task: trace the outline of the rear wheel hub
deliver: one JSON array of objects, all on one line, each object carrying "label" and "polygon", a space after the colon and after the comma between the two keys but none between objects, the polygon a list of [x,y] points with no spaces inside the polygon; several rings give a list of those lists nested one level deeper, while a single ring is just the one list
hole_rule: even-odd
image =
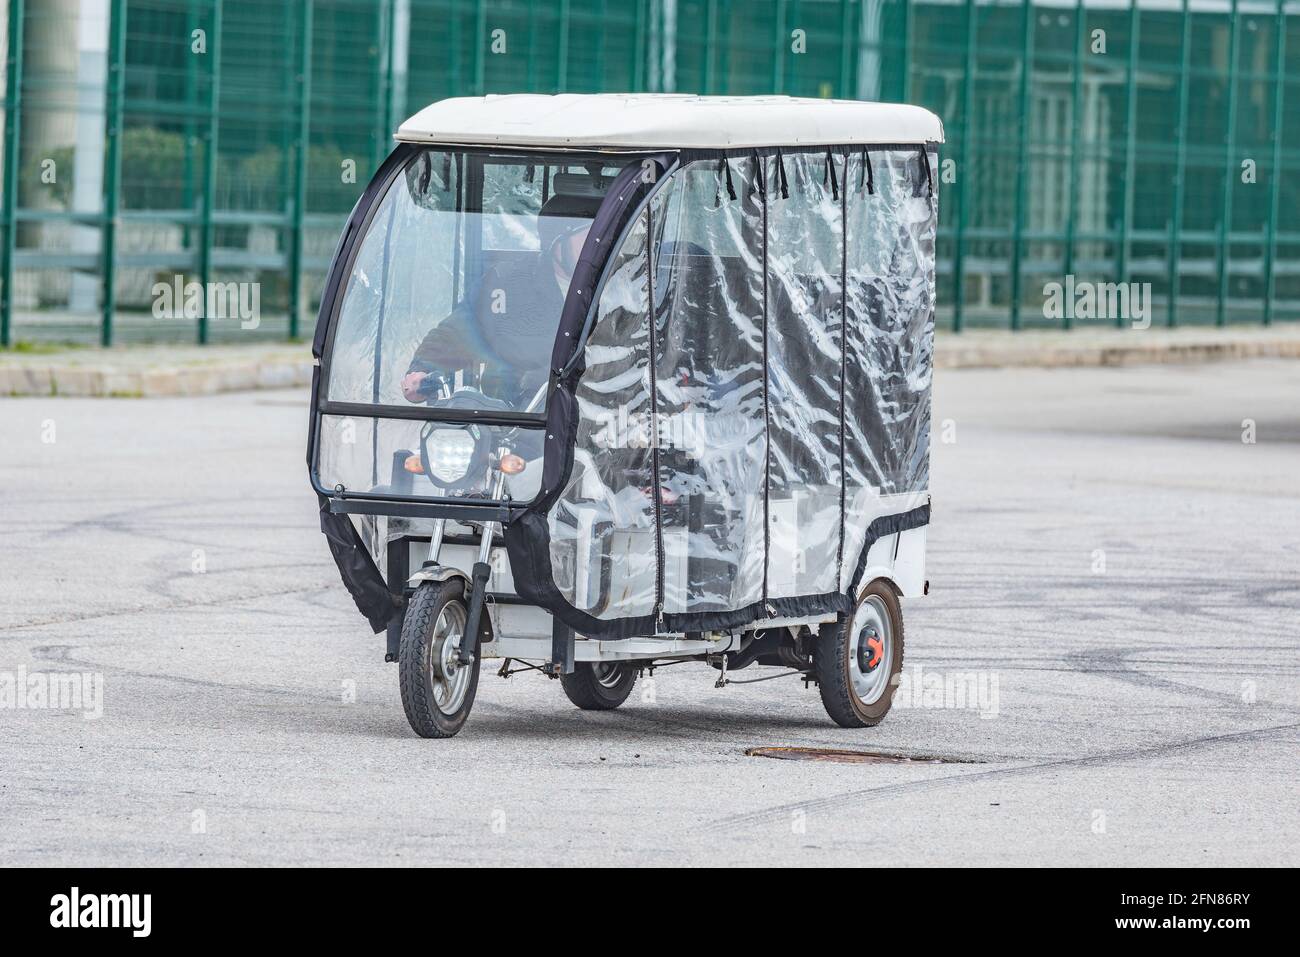
[{"label": "rear wheel hub", "polygon": [[865,674],[873,672],[881,663],[883,659],[883,643],[874,625],[868,624],[862,628],[859,634],[857,645],[859,670]]}]

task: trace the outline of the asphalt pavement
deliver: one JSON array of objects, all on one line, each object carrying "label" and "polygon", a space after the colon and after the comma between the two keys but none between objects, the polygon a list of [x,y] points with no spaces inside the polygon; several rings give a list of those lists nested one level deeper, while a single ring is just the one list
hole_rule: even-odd
[{"label": "asphalt pavement", "polygon": [[[1097,368],[939,370],[936,376],[928,598],[906,601],[907,671],[916,680],[984,690],[961,701],[937,692],[894,711],[878,729],[843,731],[826,718],[816,691],[788,678],[715,690],[713,671],[697,664],[662,669],[616,713],[580,712],[542,675],[482,676],[474,714],[455,740],[418,740],[403,717],[395,672],[339,582],[320,532],[305,470],[306,396],[302,389],[160,399],[0,399],[0,860],[19,865],[423,864],[1300,865],[1300,667],[1300,361],[1260,358],[1248,362]],[[20,707],[3,699],[4,675],[50,685],[52,675],[85,674],[83,707]],[[750,747],[858,749],[944,761],[830,763],[747,756]]]}]

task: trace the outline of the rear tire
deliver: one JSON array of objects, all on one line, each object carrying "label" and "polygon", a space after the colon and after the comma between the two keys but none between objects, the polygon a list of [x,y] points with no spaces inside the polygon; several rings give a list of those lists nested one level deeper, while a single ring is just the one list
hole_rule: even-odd
[{"label": "rear tire", "polygon": [[581,662],[576,664],[573,673],[560,675],[561,684],[566,695],[573,704],[584,710],[612,710],[624,703],[629,696],[636,681],[637,670],[627,663]]},{"label": "rear tire", "polygon": [[412,729],[423,738],[447,738],[455,735],[463,725],[473,705],[480,673],[481,651],[476,644],[472,664],[462,666],[457,660],[460,641],[468,615],[462,581],[454,579],[446,582],[424,582],[417,588],[408,605],[403,622],[399,656],[399,681],[403,707]]},{"label": "rear tire", "polygon": [[824,624],[819,631],[815,667],[821,698],[829,716],[842,727],[859,728],[876,726],[891,708],[893,692],[903,665],[904,631],[900,604],[892,586],[884,580],[875,580],[863,590],[852,617],[842,624]]}]

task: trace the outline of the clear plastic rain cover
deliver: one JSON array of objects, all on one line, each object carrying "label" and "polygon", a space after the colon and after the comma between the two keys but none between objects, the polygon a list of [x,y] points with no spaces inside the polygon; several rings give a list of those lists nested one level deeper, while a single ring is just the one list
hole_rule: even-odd
[{"label": "clear plastic rain cover", "polygon": [[917,148],[791,152],[685,161],[657,191],[607,265],[576,391],[578,414],[573,469],[547,517],[554,582],[568,603],[599,620],[736,612],[850,593],[856,586],[872,520],[905,512],[927,502],[936,207],[930,173],[938,158]]},{"label": "clear plastic rain cover", "polygon": [[[492,496],[488,457],[504,448],[525,462],[522,472],[506,477],[499,497],[516,502],[533,500],[541,483],[543,447],[542,415],[549,374],[549,362],[576,255],[612,178],[631,160],[621,157],[423,149],[412,152],[374,207],[349,269],[328,348],[320,399],[343,408],[319,416],[318,471],[321,487],[365,493],[481,501]],[[385,572],[388,538],[427,531],[431,521],[353,515],[352,521],[379,570]],[[493,428],[400,417],[415,408],[537,415],[536,425]]]},{"label": "clear plastic rain cover", "polygon": [[[620,169],[583,157],[542,160],[512,155],[421,150],[409,160],[376,208],[353,261],[332,335],[322,399],[350,406],[348,415],[321,417],[320,474],[322,485],[366,492],[389,490],[392,478],[410,482],[393,463],[422,448],[443,450],[403,493],[423,497],[482,497],[488,482],[481,445],[506,443],[530,466],[506,483],[505,497],[524,502],[536,496],[541,470],[540,416],[549,374],[549,362],[571,273],[570,249],[579,248],[603,195],[598,187]],[[465,435],[452,426],[434,432],[422,421],[392,417],[391,411],[417,407],[539,415],[537,429],[499,430],[482,443],[476,425]],[[476,474],[461,478],[471,464]]]}]

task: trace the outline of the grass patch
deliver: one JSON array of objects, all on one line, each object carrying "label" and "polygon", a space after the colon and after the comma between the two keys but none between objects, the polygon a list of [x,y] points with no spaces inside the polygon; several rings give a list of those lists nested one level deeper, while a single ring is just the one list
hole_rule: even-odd
[{"label": "grass patch", "polygon": [[0,355],[6,354],[21,355],[46,355],[87,348],[83,344],[68,342],[39,342],[28,340],[17,340],[7,347],[0,348]]}]

